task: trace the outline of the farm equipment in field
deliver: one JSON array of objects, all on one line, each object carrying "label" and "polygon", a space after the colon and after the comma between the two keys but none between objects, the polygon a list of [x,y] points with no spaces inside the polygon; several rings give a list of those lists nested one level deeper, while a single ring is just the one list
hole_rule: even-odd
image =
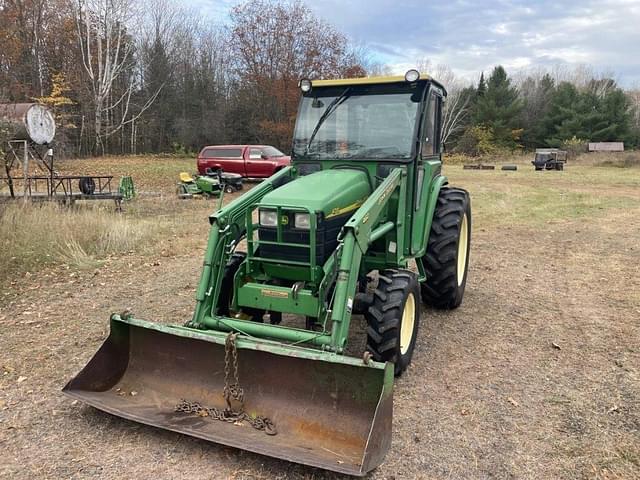
[{"label": "farm equipment in field", "polygon": [[131,176],[122,176],[119,183],[118,191],[122,196],[123,200],[131,200],[136,197],[136,193],[134,184]]},{"label": "farm equipment in field", "polygon": [[[209,216],[210,231],[192,319],[175,318],[161,324],[135,318],[129,312],[111,315],[111,334],[85,368],[65,386],[64,393],[114,415],[258,453],[348,474],[362,475],[379,465],[390,447],[394,377],[403,373],[412,360],[421,314],[421,300],[437,308],[450,309],[461,304],[466,283],[471,231],[470,199],[467,191],[449,186],[441,171],[440,135],[442,101],[447,92],[437,81],[411,70],[405,76],[300,82],[302,96],[294,134],[292,164]],[[367,332],[347,343],[352,315],[365,314]],[[417,273],[408,268],[415,261]]]},{"label": "farm equipment in field", "polygon": [[567,159],[567,152],[559,149],[552,148],[550,149],[536,149],[534,161],[530,162],[533,164],[536,171],[549,170],[563,170]]},{"label": "farm equipment in field", "polygon": [[195,195],[202,195],[208,197],[215,196],[219,196],[223,188],[223,185],[218,177],[200,176],[192,176],[186,172],[180,172],[179,177],[180,181],[177,186],[177,195],[181,198],[190,198]]},{"label": "farm equipment in field", "polygon": [[224,190],[227,193],[233,193],[239,191],[243,189],[243,179],[242,175],[234,173],[226,172],[219,170],[215,170],[208,168],[206,170],[206,176],[216,178],[223,184]]}]

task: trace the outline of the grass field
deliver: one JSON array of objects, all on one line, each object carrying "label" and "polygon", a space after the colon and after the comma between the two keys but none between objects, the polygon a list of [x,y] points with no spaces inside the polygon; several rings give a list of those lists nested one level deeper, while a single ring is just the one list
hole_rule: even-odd
[{"label": "grass field", "polygon": [[[451,183],[470,190],[473,210],[473,234],[469,276],[463,305],[452,313],[424,309],[413,366],[395,383],[393,445],[385,462],[370,477],[378,479],[425,478],[501,478],[640,479],[640,171],[634,159],[587,157],[571,163],[564,172],[536,172],[520,157],[518,172],[463,170],[459,164],[444,166]],[[179,200],[174,196],[177,173],[194,169],[192,159],[134,157],[67,161],[60,168],[64,172],[131,174],[141,195],[118,215],[111,204],[81,206],[72,211],[53,208],[9,207],[0,216],[1,270],[0,323],[0,478],[141,478],[334,479],[336,475],[150,428],[104,414],[63,397],[59,389],[86,363],[108,333],[108,314],[130,308],[138,317],[164,322],[182,322],[190,316],[208,228],[207,216],[216,204],[205,200]],[[355,318],[354,332],[362,330],[362,318]],[[515,159],[493,159],[499,165]]]}]

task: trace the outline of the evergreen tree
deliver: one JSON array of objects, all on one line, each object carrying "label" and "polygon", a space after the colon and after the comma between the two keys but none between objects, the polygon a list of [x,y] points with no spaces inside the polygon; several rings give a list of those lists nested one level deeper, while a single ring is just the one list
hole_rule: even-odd
[{"label": "evergreen tree", "polygon": [[520,127],[519,116],[522,106],[517,89],[511,85],[511,81],[508,77],[506,72],[502,66],[496,66],[487,82],[485,93],[478,97],[474,115],[474,123],[488,128],[492,131],[497,144],[502,147],[513,148],[518,146],[515,136],[515,131]]},{"label": "evergreen tree", "polygon": [[520,122],[523,129],[522,142],[525,147],[532,149],[546,145],[545,140],[549,135],[549,126],[546,120],[551,104],[551,99],[555,91],[555,82],[547,73],[541,78],[536,79],[532,77],[527,78],[522,84],[519,90],[520,95],[523,102],[523,106],[520,117]]},{"label": "evergreen tree", "polygon": [[161,88],[155,102],[147,111],[145,116],[146,122],[145,128],[146,148],[154,152],[168,151],[172,140],[176,137],[174,124],[178,108],[176,96],[176,88],[173,77],[173,67],[170,63],[163,40],[157,32],[153,43],[147,47],[146,55],[148,59],[145,66],[144,83],[144,89],[147,95],[151,94]]},{"label": "evergreen tree", "polygon": [[584,91],[580,92],[574,85],[566,82],[561,83],[551,99],[551,106],[545,121],[549,132],[546,143],[551,146],[560,146],[564,142],[574,137],[587,141],[624,141],[629,138],[631,117],[628,99],[622,90],[618,88],[612,80],[592,80]]},{"label": "evergreen tree", "polygon": [[485,96],[484,95],[486,91],[486,85],[484,77],[484,72],[482,72],[480,78],[476,92],[476,95],[479,97]]}]

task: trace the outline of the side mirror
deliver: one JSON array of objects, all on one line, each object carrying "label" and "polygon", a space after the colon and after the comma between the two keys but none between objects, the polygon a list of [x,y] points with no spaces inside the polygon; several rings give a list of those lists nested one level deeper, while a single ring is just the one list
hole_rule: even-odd
[{"label": "side mirror", "polygon": [[267,155],[263,154],[262,153],[261,157],[264,161],[265,160],[269,158]]}]

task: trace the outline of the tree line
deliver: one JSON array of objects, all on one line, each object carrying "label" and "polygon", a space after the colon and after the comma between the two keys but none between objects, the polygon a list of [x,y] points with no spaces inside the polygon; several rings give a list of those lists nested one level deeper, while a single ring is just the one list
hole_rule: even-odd
[{"label": "tree line", "polygon": [[[297,83],[301,77],[316,78],[354,77],[389,73],[389,68],[371,61],[365,47],[353,44],[341,31],[319,18],[302,1],[246,0],[231,8],[223,25],[167,0],[0,0],[0,102],[38,101],[50,105],[58,120],[56,143],[60,155],[73,156],[159,152],[185,153],[198,150],[202,145],[221,143],[266,143],[289,152],[299,93]],[[448,66],[433,66],[425,60],[416,62],[423,70],[431,71],[450,91],[445,104],[443,138],[448,150],[478,155],[501,149],[532,148],[595,141],[625,141],[629,146],[640,143],[640,92],[621,90],[613,79],[582,69],[521,73],[511,77],[499,66],[471,86],[455,76]]]},{"label": "tree line", "polygon": [[[639,105],[637,92],[625,92],[608,75],[598,75],[583,67],[545,72],[522,74],[516,79],[510,78],[502,66],[496,66],[486,80],[482,73],[477,84],[462,87],[454,84],[452,95],[457,104],[458,121],[449,138],[455,151],[473,155],[481,155],[500,150],[533,149],[543,147],[560,147],[571,150],[585,149],[587,142],[623,141],[629,147],[636,147],[640,142],[640,124],[638,120]],[[456,107],[450,103],[449,108]]]},{"label": "tree line", "polygon": [[318,18],[300,1],[286,3],[273,0],[249,0],[232,7],[227,25],[216,23],[168,0],[149,0],[143,3],[133,0],[0,0],[0,102],[39,101],[52,106],[59,126],[56,142],[65,155],[116,154],[197,150],[204,144],[234,142],[262,142],[289,149],[298,96],[297,82],[300,77],[324,78],[366,75],[365,56],[332,26]]}]

